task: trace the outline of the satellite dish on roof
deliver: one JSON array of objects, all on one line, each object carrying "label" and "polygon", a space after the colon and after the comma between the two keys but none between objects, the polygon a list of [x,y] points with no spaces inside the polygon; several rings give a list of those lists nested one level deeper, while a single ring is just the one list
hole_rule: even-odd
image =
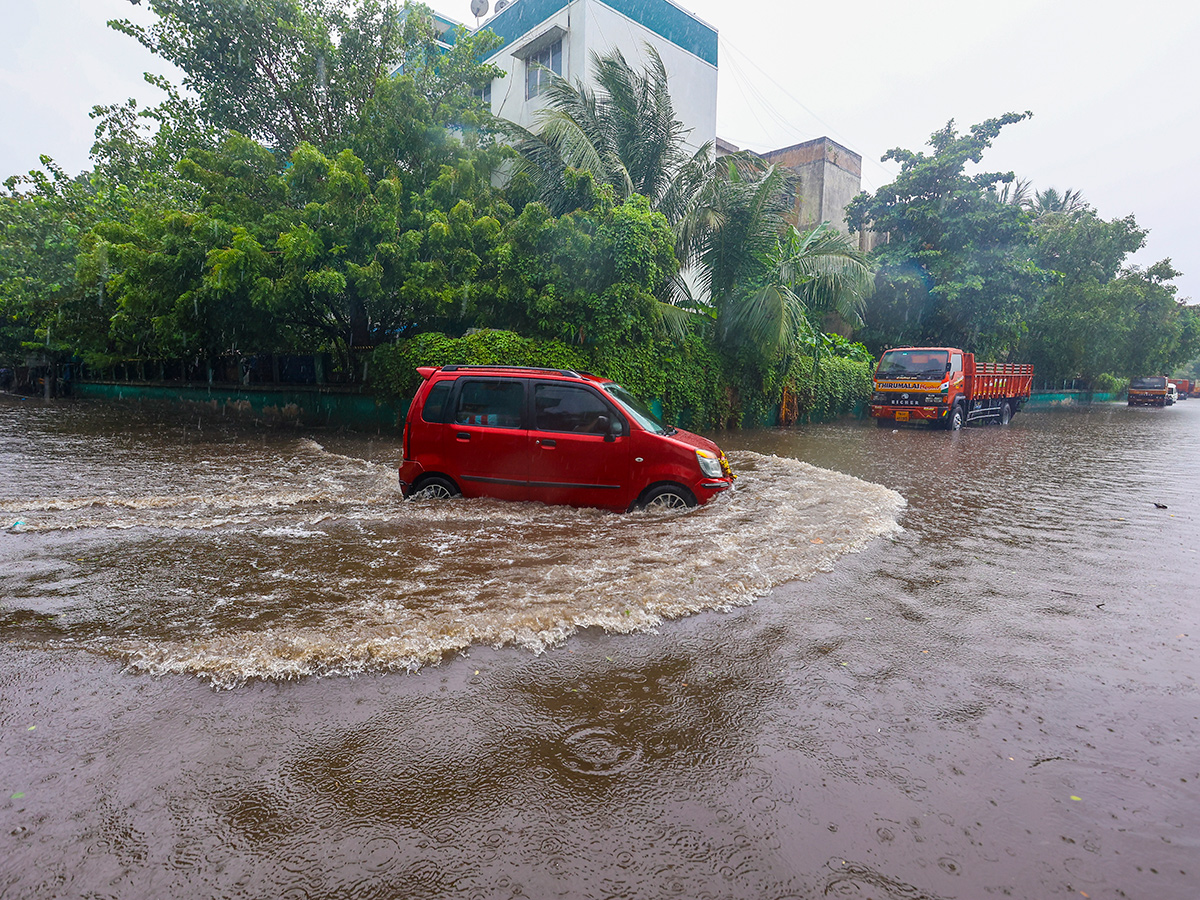
[{"label": "satellite dish on roof", "polygon": [[497,14],[501,11],[506,8],[510,5],[511,0],[497,0],[495,10]]},{"label": "satellite dish on roof", "polygon": [[489,0],[471,0],[470,7],[472,13],[477,19],[487,14],[489,6]]}]

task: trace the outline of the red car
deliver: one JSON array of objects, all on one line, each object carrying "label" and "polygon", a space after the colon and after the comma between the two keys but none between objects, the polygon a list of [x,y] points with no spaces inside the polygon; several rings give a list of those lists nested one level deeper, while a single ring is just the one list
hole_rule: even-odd
[{"label": "red car", "polygon": [[695,434],[662,425],[646,405],[613,381],[568,370],[498,366],[418,367],[423,381],[407,413],[402,442],[403,460],[399,468],[400,488],[406,497],[448,498],[459,495],[624,510],[640,507],[691,507],[731,488],[734,478],[725,455],[713,442]]}]

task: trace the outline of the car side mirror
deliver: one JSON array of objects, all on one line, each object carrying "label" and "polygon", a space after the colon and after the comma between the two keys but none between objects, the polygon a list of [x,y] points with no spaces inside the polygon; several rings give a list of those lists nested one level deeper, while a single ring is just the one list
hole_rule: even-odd
[{"label": "car side mirror", "polygon": [[619,420],[614,420],[606,424],[606,428],[605,441],[611,442],[615,440],[616,436],[623,434],[623,423]]}]

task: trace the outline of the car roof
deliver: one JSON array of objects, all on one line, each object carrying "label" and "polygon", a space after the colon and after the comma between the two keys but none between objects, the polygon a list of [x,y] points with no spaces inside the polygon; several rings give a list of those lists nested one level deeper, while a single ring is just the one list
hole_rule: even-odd
[{"label": "car roof", "polygon": [[463,365],[453,364],[440,367],[418,367],[417,371],[426,380],[437,374],[457,376],[465,374],[476,375],[492,375],[514,377],[549,377],[584,381],[599,385],[611,383],[609,379],[604,378],[588,373],[573,370],[526,366],[494,365]]}]

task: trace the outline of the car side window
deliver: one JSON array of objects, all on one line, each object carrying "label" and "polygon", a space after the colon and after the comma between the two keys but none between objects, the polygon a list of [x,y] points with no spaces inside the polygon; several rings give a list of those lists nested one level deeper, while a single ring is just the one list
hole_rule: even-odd
[{"label": "car side window", "polygon": [[425,422],[434,423],[440,423],[445,421],[444,414],[445,403],[449,396],[453,382],[449,380],[444,380],[435,383],[431,388],[425,400],[421,416]]},{"label": "car side window", "polygon": [[456,402],[454,420],[455,424],[491,426],[505,428],[520,428],[522,419],[522,410],[525,400],[524,382],[512,379],[500,380],[469,379],[463,383]]},{"label": "car side window", "polygon": [[963,371],[963,362],[961,354],[951,354],[949,373],[958,373]]},{"label": "car side window", "polygon": [[582,387],[567,384],[551,383],[537,383],[535,387],[535,411],[534,428],[540,431],[606,434],[607,422],[613,421],[614,413],[602,398],[592,391]]}]

